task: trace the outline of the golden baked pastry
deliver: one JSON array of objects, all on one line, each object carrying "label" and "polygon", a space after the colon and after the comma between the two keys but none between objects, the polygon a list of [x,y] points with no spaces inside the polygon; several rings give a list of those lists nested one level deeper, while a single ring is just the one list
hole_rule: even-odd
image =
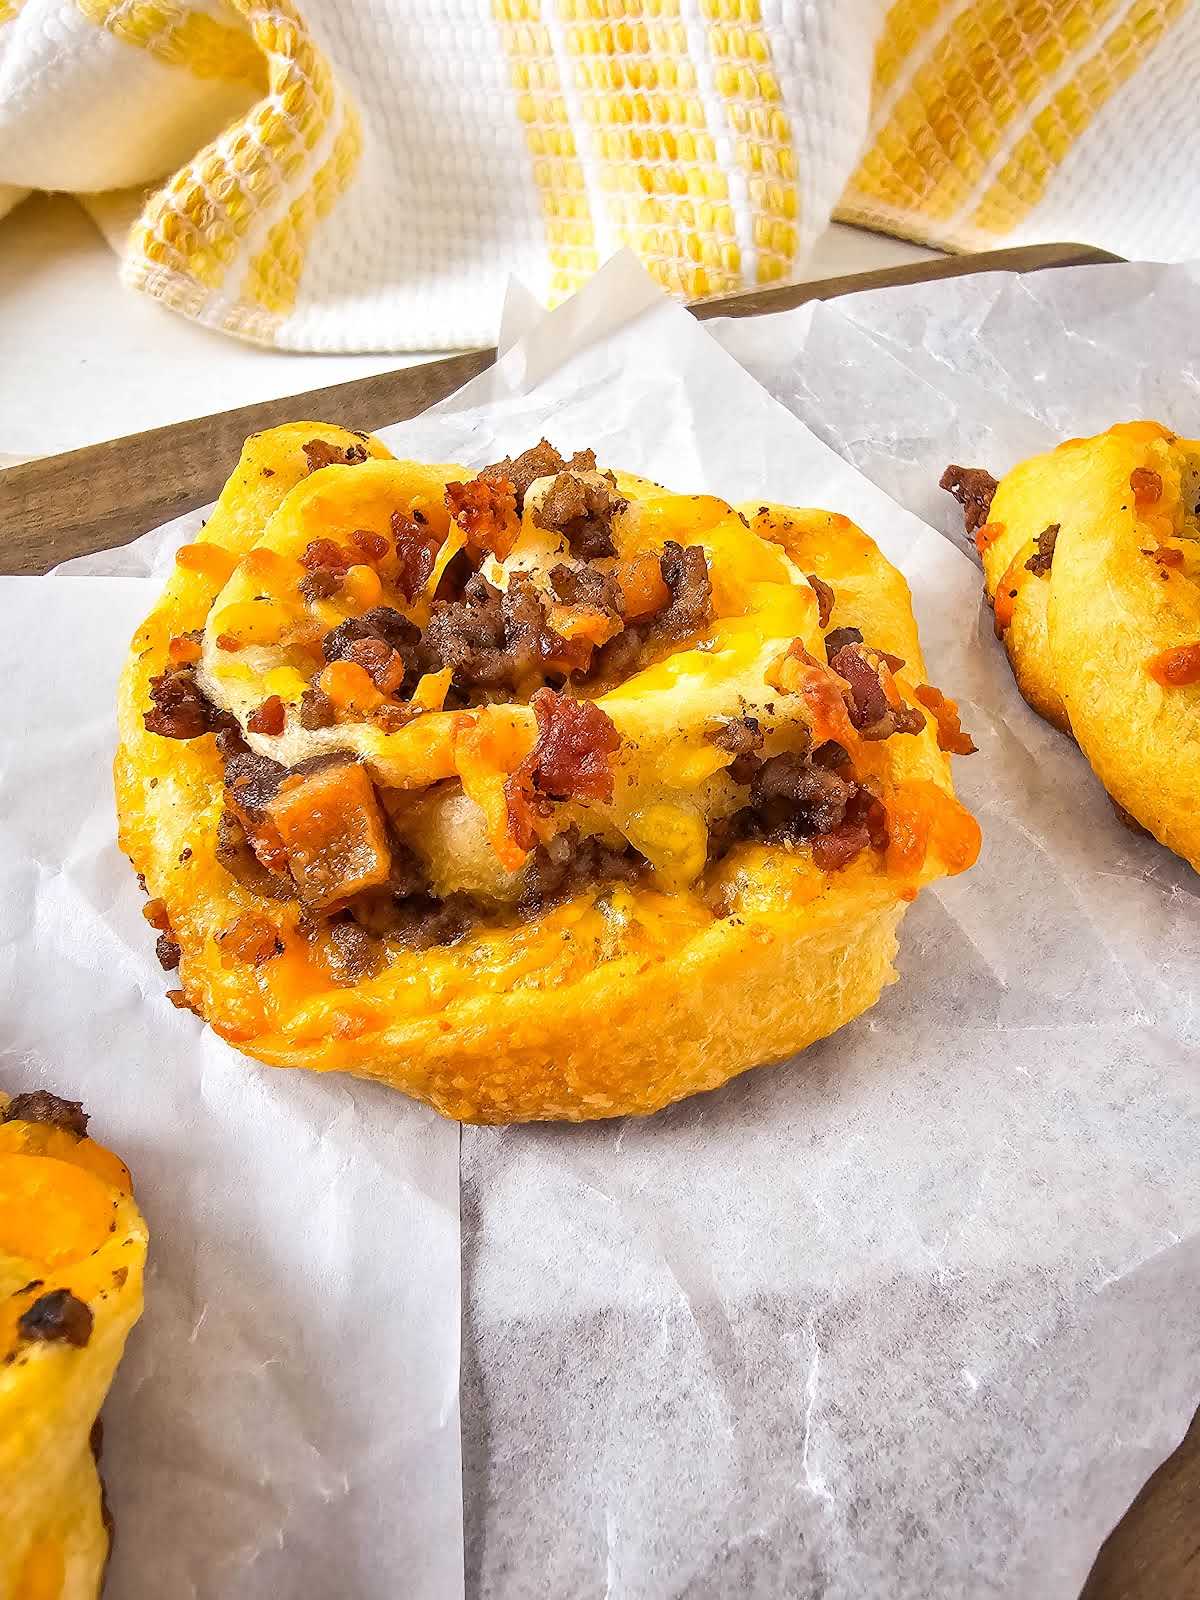
[{"label": "golden baked pastry", "polygon": [[1179,438],[1157,422],[1131,422],[1089,439],[1073,439],[1012,469],[998,484],[980,469],[948,468],[941,483],[960,499],[983,562],[987,593],[994,604],[996,632],[1004,642],[1021,694],[1045,719],[1073,737],[1122,814],[1200,868],[1200,560],[1200,443]]},{"label": "golden baked pastry", "polygon": [[847,518],[762,504],[740,514],[715,497],[681,495],[542,444],[481,472],[390,459],[378,441],[311,422],[252,437],[198,543],[183,549],[161,602],[137,633],[121,688],[117,781],[121,843],[146,884],[163,964],[180,968],[176,996],[244,1052],[274,1065],[348,1071],[386,1081],[463,1121],[581,1119],[652,1110],[808,1045],[871,1005],[889,980],[900,914],[922,885],[972,863],[979,830],[954,797],[943,742],[968,749],[950,703],[927,685],[906,583]]},{"label": "golden baked pastry", "polygon": [[124,1164],[86,1136],[87,1118],[80,1105],[41,1091],[13,1097],[0,1094],[0,1595],[19,1600],[89,1600],[99,1595],[111,1540],[98,1467],[100,1410],[118,1365],[128,1333],[140,1315],[147,1235]]}]

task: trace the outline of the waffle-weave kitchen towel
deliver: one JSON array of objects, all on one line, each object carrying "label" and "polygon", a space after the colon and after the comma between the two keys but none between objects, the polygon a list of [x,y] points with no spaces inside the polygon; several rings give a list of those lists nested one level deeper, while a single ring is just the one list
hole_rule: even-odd
[{"label": "waffle-weave kitchen towel", "polygon": [[1200,5],[1186,0],[822,0],[0,0],[0,213],[33,188],[81,195],[118,250],[127,282],[198,321],[268,345],[316,350],[433,348],[482,343],[495,334],[504,282],[512,271],[552,302],[572,292],[615,247],[630,245],[665,287],[693,298],[792,277],[832,215],[957,250],[1070,237],[1146,258],[1200,255]]}]

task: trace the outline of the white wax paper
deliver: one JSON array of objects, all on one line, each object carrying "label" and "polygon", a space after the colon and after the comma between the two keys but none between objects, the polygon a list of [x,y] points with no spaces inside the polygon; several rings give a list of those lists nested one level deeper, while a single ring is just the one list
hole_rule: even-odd
[{"label": "white wax paper", "polygon": [[[856,517],[910,577],[931,678],[958,699],[981,752],[956,766],[960,791],[984,824],[985,852],[972,872],[923,895],[902,927],[901,979],[869,1014],[791,1064],[764,1070],[645,1121],[463,1132],[463,1434],[467,1594],[490,1596],[614,1596],[1021,1597],[1074,1598],[1105,1532],[1180,1434],[1195,1402],[1200,1341],[1200,1090],[1194,1052],[1200,919],[1191,869],[1122,829],[1077,756],[1022,705],[980,609],[978,572],[968,558],[821,444],[728,358],[704,330],[618,259],[573,302],[532,325],[516,302],[500,366],[432,413],[384,433],[395,451],[477,465],[547,434],[681,489],[824,505]],[[175,528],[137,554],[141,571],[180,535]]]},{"label": "white wax paper", "polygon": [[446,1599],[462,1590],[458,1393],[459,1355],[458,1130],[430,1112],[370,1084],[256,1067],[163,997],[176,980],[158,967],[133,872],[115,844],[111,771],[116,681],[133,629],[155,601],[158,584],[141,580],[0,579],[0,679],[6,687],[0,741],[0,1084],[11,1093],[42,1086],[86,1104],[93,1134],[128,1161],[151,1236],[145,1308],[106,1406],[103,1469],[118,1530],[106,1600],[276,1600],[282,1596]]}]

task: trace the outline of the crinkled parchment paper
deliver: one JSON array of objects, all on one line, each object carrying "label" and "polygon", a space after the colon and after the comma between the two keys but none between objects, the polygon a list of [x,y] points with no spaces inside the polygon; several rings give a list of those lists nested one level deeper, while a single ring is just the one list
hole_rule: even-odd
[{"label": "crinkled parchment paper", "polygon": [[[957,697],[981,751],[956,767],[961,792],[984,824],[985,852],[972,872],[921,896],[903,926],[899,981],[869,1015],[805,1054],[642,1122],[463,1131],[463,1438],[467,1593],[491,1596],[666,1596],[979,1597],[1073,1600],[1105,1533],[1183,1430],[1197,1397],[1200,1344],[1200,1076],[1196,1064],[1200,906],[1191,869],[1122,829],[1076,753],[1023,707],[982,612],[974,563],[815,438],[750,379],[699,326],[618,259],[575,301],[539,321],[517,301],[500,366],[426,417],[384,433],[396,451],[480,464],[545,432],[565,450],[592,444],[603,458],[685,489],[824,505],[856,517],[910,577],[932,680]],[[866,394],[892,381],[875,343],[854,343],[850,379]],[[1082,288],[1072,314],[1104,323]],[[161,561],[161,538],[131,559]]]},{"label": "crinkled parchment paper", "polygon": [[104,1471],[117,1530],[106,1600],[279,1600],[283,1597],[447,1600],[462,1589],[458,1392],[459,1264],[457,1128],[374,1085],[255,1067],[163,997],[175,979],[159,969],[132,870],[115,845],[111,774],[116,679],[134,628],[153,604],[159,585],[139,579],[0,579],[0,679],[6,690],[0,729],[0,1085],[12,1093],[40,1086],[85,1102],[93,1134],[127,1160],[152,1234],[144,1311],[105,1409]]}]

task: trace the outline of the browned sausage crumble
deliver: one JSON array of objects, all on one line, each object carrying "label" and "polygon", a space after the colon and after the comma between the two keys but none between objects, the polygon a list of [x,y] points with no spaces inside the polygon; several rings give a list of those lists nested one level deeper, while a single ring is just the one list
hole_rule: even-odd
[{"label": "browned sausage crumble", "polygon": [[84,1348],[90,1340],[94,1319],[90,1308],[67,1289],[56,1289],[36,1299],[18,1319],[17,1327],[20,1338],[33,1342],[54,1342],[67,1343],[78,1348]]},{"label": "browned sausage crumble", "polygon": [[945,469],[939,481],[939,486],[953,495],[963,508],[965,534],[972,536],[987,522],[992,501],[998,486],[997,480],[982,468],[968,468],[952,464]]},{"label": "browned sausage crumble", "polygon": [[70,1101],[43,1090],[25,1092],[12,1097],[0,1111],[0,1123],[15,1121],[47,1123],[72,1133],[80,1139],[86,1136],[88,1119],[81,1102]]},{"label": "browned sausage crumble", "polygon": [[1060,530],[1060,524],[1050,524],[1038,535],[1036,552],[1025,562],[1025,569],[1040,577],[1048,576],[1051,570],[1056,539]]}]

